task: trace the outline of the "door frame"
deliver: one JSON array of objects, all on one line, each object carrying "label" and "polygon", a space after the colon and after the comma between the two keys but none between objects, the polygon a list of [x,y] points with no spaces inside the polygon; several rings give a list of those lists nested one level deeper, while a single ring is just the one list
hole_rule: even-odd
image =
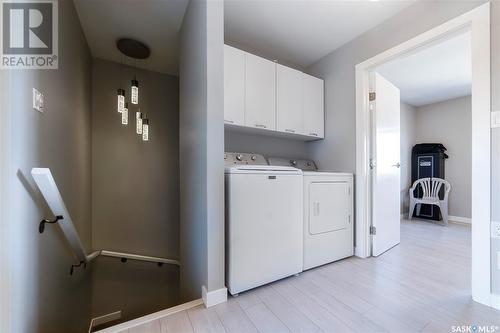
[{"label": "door frame", "polygon": [[371,256],[371,238],[369,230],[371,225],[371,199],[372,191],[370,170],[369,166],[371,139],[369,105],[369,72],[385,62],[427,46],[432,43],[467,29],[471,31],[472,55],[472,219],[472,298],[478,302],[492,307],[494,297],[491,292],[491,256],[490,252],[491,188],[491,142],[490,59],[490,4],[486,3],[472,10],[383,52],[355,66],[356,80],[356,216],[357,225],[355,237],[356,241],[355,255],[364,258]]}]

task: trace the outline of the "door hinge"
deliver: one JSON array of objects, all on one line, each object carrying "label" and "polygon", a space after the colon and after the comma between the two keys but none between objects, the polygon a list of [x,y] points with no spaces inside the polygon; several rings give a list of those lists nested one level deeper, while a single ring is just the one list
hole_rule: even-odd
[{"label": "door hinge", "polygon": [[374,159],[370,159],[369,164],[370,169],[374,169],[376,166],[376,161]]},{"label": "door hinge", "polygon": [[376,235],[376,227],[374,226],[370,226],[370,235]]},{"label": "door hinge", "polygon": [[369,101],[373,101],[376,100],[376,93],[374,92],[370,92],[369,95]]}]

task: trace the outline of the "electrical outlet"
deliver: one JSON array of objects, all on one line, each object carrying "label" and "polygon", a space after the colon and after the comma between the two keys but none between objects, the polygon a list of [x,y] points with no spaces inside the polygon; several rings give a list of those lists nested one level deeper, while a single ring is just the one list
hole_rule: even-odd
[{"label": "electrical outlet", "polygon": [[44,97],[42,93],[37,90],[38,89],[33,88],[33,108],[38,111],[41,112],[45,111],[44,110]]},{"label": "electrical outlet", "polygon": [[500,222],[492,222],[491,225],[491,237],[494,238],[500,239]]}]

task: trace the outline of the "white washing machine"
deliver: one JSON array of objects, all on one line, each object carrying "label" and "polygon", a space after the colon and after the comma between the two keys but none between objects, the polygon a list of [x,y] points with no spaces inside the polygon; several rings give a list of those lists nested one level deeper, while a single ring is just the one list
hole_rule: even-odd
[{"label": "white washing machine", "polygon": [[304,192],[303,211],[303,230],[304,244],[303,269],[306,270],[354,255],[353,216],[353,175],[348,173],[342,173],[318,171],[315,162],[308,160],[298,160],[279,158],[269,158],[269,164],[283,166],[293,166],[303,171]]},{"label": "white washing machine", "polygon": [[302,272],[303,247],[302,222],[303,182],[302,171],[293,167],[269,166],[263,156],[259,155],[231,153],[226,153],[225,157],[226,241],[226,283],[229,291],[232,295]]}]

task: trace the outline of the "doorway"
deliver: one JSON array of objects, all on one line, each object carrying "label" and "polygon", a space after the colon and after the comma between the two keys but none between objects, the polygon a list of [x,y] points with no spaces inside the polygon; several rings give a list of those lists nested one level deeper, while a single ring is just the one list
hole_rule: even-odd
[{"label": "doorway", "polygon": [[[375,146],[371,135],[373,130],[370,119],[370,73],[383,64],[389,61],[427,47],[438,40],[452,36],[466,29],[471,30],[472,60],[471,109],[472,123],[472,164],[471,168],[472,196],[471,206],[472,234],[472,295],[474,300],[487,305],[491,305],[490,281],[490,161],[490,100],[489,3],[479,7],[361,63],[356,66],[356,173],[357,177],[356,190],[356,213],[357,217],[356,240],[356,255],[360,257],[371,257],[372,242],[376,243],[384,228],[394,228],[396,218],[398,223],[400,216],[390,217],[391,222],[384,221],[376,235],[370,234],[373,224],[373,198],[376,194],[376,189],[373,185],[373,177],[370,164]],[[393,239],[380,249],[396,241]]]}]

